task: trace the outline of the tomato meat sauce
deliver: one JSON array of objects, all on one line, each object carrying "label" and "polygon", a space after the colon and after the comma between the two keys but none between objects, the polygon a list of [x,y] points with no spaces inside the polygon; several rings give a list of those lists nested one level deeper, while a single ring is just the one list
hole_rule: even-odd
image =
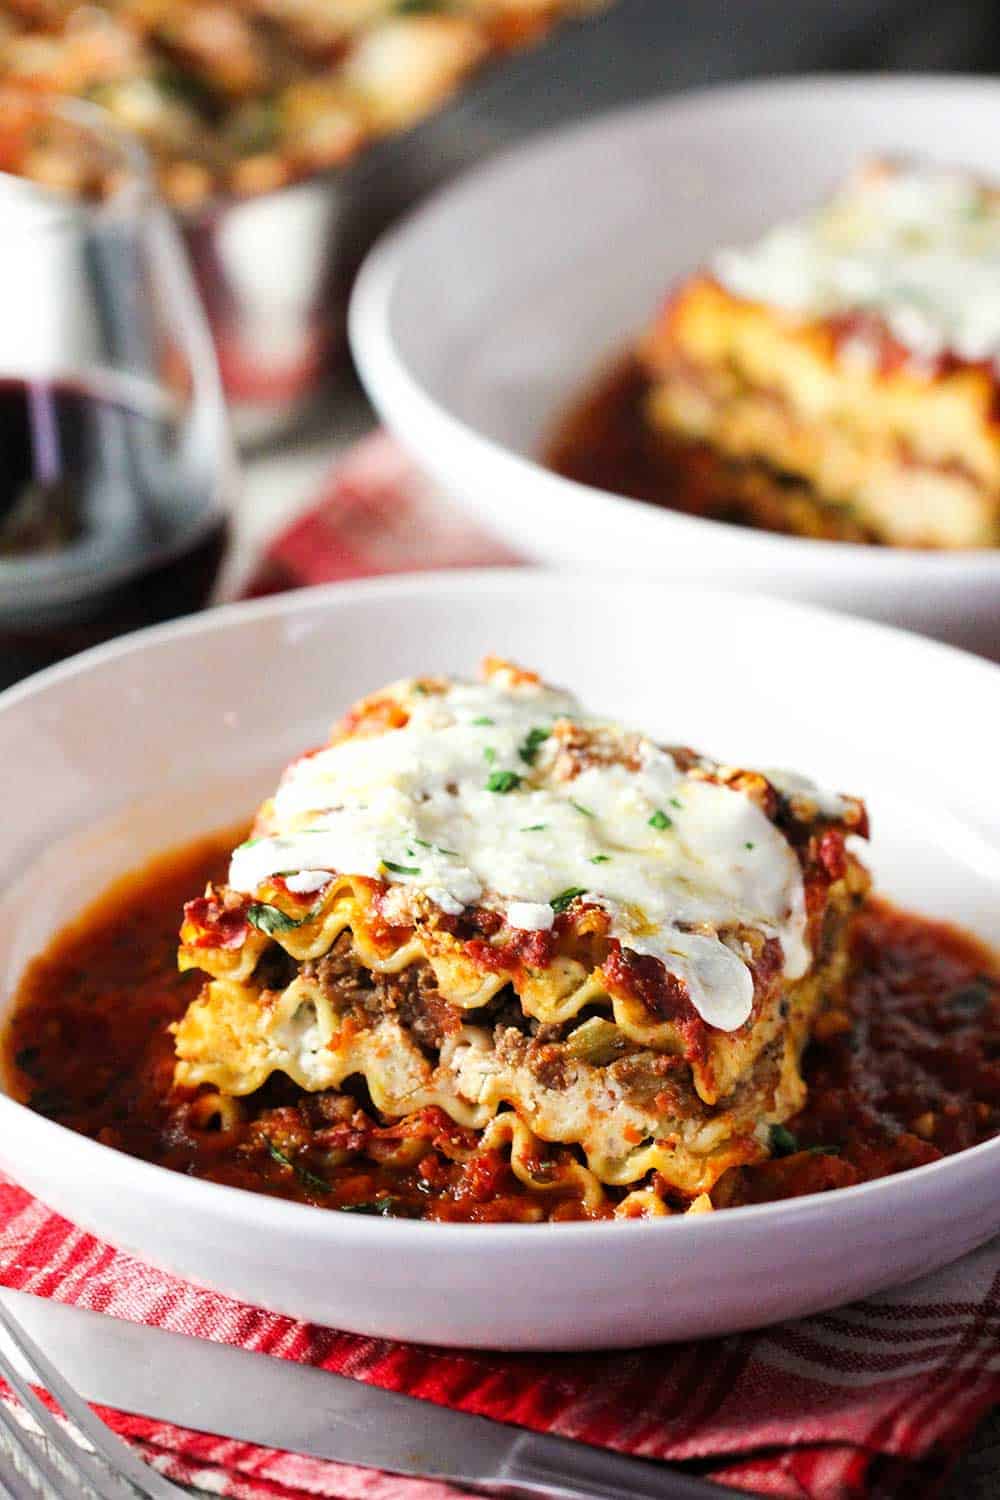
[{"label": "tomato meat sauce", "polygon": [[767,470],[767,465],[727,460],[706,444],[669,438],[646,418],[650,381],[636,356],[627,354],[603,371],[575,398],[558,421],[542,454],[542,461],[552,471],[581,484],[688,515],[754,529],[833,540],[873,544],[876,539],[847,508],[821,504],[805,484]]},{"label": "tomato meat sauce", "polygon": [[[177,929],[185,901],[208,881],[221,881],[240,830],[226,830],[164,856],[119,882],[30,965],[4,1038],[4,1069],[13,1094],[57,1122],[119,1150],[193,1176],[345,1211],[470,1222],[568,1219],[611,1215],[615,1201],[588,1211],[571,1191],[540,1194],[516,1178],[504,1153],[478,1149],[477,1136],[434,1108],[389,1124],[379,1120],[362,1085],[310,1096],[278,1074],[249,1099],[233,1103],[206,1089],[180,1096],[173,1089],[173,1043],[169,1029],[197,995],[203,976],[176,969]],[[711,1195],[718,1208],[824,1191],[899,1172],[984,1141],[1000,1132],[1000,964],[984,945],[952,927],[895,909],[876,899],[859,916],[854,936],[854,975],[842,1004],[820,1016],[804,1062],[809,1102],[797,1117],[771,1129],[771,1159],[727,1172]],[[574,1159],[566,1147],[543,1147],[545,1156],[531,1167],[536,1181],[557,1180]]]}]

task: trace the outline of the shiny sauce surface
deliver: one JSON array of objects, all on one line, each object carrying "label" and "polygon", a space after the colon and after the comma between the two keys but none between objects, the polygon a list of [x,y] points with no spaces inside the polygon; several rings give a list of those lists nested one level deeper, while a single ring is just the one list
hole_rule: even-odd
[{"label": "shiny sauce surface", "polygon": [[[345,1211],[476,1222],[580,1218],[584,1212],[576,1197],[533,1193],[520,1184],[499,1152],[476,1151],[476,1137],[434,1109],[400,1122],[379,1122],[362,1095],[308,1096],[277,1075],[228,1118],[201,1094],[180,1097],[172,1090],[173,1048],[169,1028],[197,995],[203,976],[176,970],[177,929],[183,903],[209,879],[221,880],[240,830],[225,830],[160,858],[120,881],[51,944],[26,973],[4,1040],[4,1071],[13,1094],[47,1116],[104,1144],[189,1175]],[[765,1201],[850,1185],[937,1159],[1000,1133],[1000,963],[981,943],[956,929],[873,901],[857,920],[854,976],[842,1006],[821,1016],[804,1062],[810,1097],[802,1113],[774,1131],[772,1160],[728,1172],[712,1194],[717,1207]],[[545,1147],[555,1172],[566,1150]]]}]

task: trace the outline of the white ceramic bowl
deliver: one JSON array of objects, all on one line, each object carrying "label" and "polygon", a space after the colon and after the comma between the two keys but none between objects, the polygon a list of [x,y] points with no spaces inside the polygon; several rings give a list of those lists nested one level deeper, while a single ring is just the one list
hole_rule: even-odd
[{"label": "white ceramic bowl", "polygon": [[[322,737],[332,717],[357,695],[398,675],[428,670],[471,672],[481,654],[497,649],[575,687],[586,700],[654,732],[750,763],[786,763],[869,797],[874,827],[873,864],[881,888],[903,902],[967,925],[1000,943],[1000,788],[992,769],[1000,760],[999,668],[912,636],[798,606],[755,598],[665,591],[658,582],[509,570],[344,585],[226,609],[96,650],[0,696],[0,758],[7,788],[0,856],[0,990],[8,999],[27,960],[98,888],[148,855],[249,812],[287,758]],[[508,1226],[441,1225],[350,1216],[191,1179],[102,1147],[0,1095],[0,1166],[69,1218],[160,1267],[278,1311],[369,1334],[460,1345],[529,1348],[629,1345],[736,1330],[830,1306],[925,1272],[968,1250],[1000,1228],[1000,1139],[903,1175],[819,1197],[664,1221]]]},{"label": "white ceramic bowl", "polygon": [[352,351],[378,411],[429,473],[531,559],[553,564],[647,569],[676,580],[721,584],[818,602],[921,630],[1000,658],[1000,549],[951,555],[802,540],[689,517],[574,483],[543,470],[537,458],[558,414],[601,365],[650,319],[668,287],[721,244],[741,241],[818,199],[867,153],[886,150],[967,166],[1000,178],[1000,82],[939,78],[811,79],[715,89],[616,114],[506,155],[442,193],[374,250],[357,283],[350,315]]}]

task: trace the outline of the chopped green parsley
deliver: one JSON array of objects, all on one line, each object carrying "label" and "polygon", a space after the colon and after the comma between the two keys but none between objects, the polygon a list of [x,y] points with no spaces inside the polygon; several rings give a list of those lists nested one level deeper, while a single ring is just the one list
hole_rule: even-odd
[{"label": "chopped green parsley", "polygon": [[331,1189],[330,1184],[320,1177],[305,1168],[300,1166],[270,1140],[266,1138],[266,1144],[269,1155],[279,1164],[291,1169],[303,1184],[319,1192],[328,1193]]},{"label": "chopped green parsley", "polygon": [[782,1124],[774,1124],[770,1127],[769,1136],[769,1141],[772,1154],[779,1157],[788,1156],[796,1153],[799,1149],[797,1137]]},{"label": "chopped green parsley", "polygon": [[491,727],[495,725],[495,720],[487,715],[482,715],[471,720],[471,724],[476,727],[483,726]]},{"label": "chopped green parsley", "polygon": [[301,926],[314,913],[311,911],[301,918],[296,919],[288,916],[278,908],[267,903],[255,902],[250,904],[247,910],[247,919],[254,927],[268,935],[272,936],[293,930]]},{"label": "chopped green parsley", "polygon": [[535,726],[529,730],[519,749],[519,755],[526,764],[533,765],[537,757],[538,752],[541,746],[551,733],[550,729],[542,726]]},{"label": "chopped green parsley", "polygon": [[570,804],[576,811],[589,818],[595,817],[595,813],[590,809],[570,798]]},{"label": "chopped green parsley", "polygon": [[606,854],[596,854],[590,857],[589,862],[593,864],[601,864],[609,862],[612,857]]},{"label": "chopped green parsley", "polygon": [[412,875],[419,875],[421,872],[420,867],[403,865],[383,858],[381,862],[384,868],[394,873]]},{"label": "chopped green parsley", "polygon": [[445,847],[433,844],[425,840],[418,838],[414,838],[413,842],[423,848],[435,851],[446,856],[457,857],[459,852]]},{"label": "chopped green parsley", "polygon": [[546,829],[548,825],[544,823],[537,823],[539,824],[523,826],[520,830],[522,832],[529,832],[542,831]]},{"label": "chopped green parsley", "polygon": [[658,809],[654,813],[648,820],[648,824],[655,829],[660,830],[668,829],[673,826],[673,821],[662,809]]},{"label": "chopped green parsley", "polygon": [[500,770],[492,772],[485,785],[485,789],[489,791],[504,794],[508,793],[516,789],[521,783],[521,778],[517,773],[507,770]]},{"label": "chopped green parsley", "polygon": [[550,904],[556,913],[564,912],[576,898],[585,894],[585,888],[577,887],[570,887],[560,893],[552,899]]}]

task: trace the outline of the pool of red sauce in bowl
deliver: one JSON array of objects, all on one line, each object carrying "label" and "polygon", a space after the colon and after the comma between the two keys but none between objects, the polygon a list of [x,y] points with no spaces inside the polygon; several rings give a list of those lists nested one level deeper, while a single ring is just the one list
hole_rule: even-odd
[{"label": "pool of red sauce in bowl", "polygon": [[823,506],[801,482],[783,478],[760,466],[727,462],[703,444],[672,442],[648,423],[644,409],[649,382],[637,359],[628,353],[606,366],[572,399],[556,423],[540,455],[545,466],[561,476],[596,489],[704,519],[814,539],[873,543],[873,539],[844,507]]},{"label": "pool of red sauce in bowl", "polygon": [[[378,1127],[349,1095],[336,1118],[319,1118],[316,1102],[276,1075],[253,1100],[253,1118],[235,1132],[186,1129],[185,1106],[168,1105],[174,1061],[168,1025],[178,1019],[200,988],[201,975],[176,970],[177,930],[183,903],[209,879],[221,879],[240,830],[226,830],[163,856],[114,885],[29,967],[4,1038],[5,1071],[15,1096],[68,1127],[143,1159],[198,1177],[326,1207],[475,1222],[582,1217],[578,1200],[555,1193],[542,1210],[538,1194],[520,1185],[499,1152],[473,1152],[470,1161],[450,1161],[445,1146],[475,1147],[475,1136],[429,1110],[400,1127]],[[804,1060],[809,1102],[776,1143],[786,1154],[726,1174],[712,1195],[719,1207],[825,1191],[906,1169],[971,1146],[1000,1132],[1000,959],[957,928],[898,910],[876,899],[860,914],[854,939],[855,971],[844,1005],[824,1018]],[[311,1152],[334,1141],[349,1154],[341,1166],[316,1166]],[[387,1151],[398,1158],[402,1140],[411,1159],[404,1168],[385,1161]]]}]

